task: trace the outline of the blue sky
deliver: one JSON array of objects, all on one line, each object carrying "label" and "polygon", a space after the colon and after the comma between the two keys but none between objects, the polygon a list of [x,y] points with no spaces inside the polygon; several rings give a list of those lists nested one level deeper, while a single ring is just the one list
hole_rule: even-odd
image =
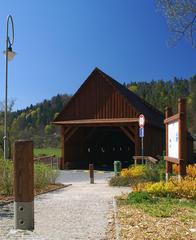
[{"label": "blue sky", "polygon": [[[9,13],[13,16],[15,28],[15,42],[13,48],[18,54],[13,61],[9,63],[9,88],[8,92],[9,98],[15,99],[15,109],[20,109],[33,104],[40,102],[44,99],[49,99],[54,95],[66,93],[73,94],[87,77],[94,68],[98,67],[105,72],[120,82],[141,81],[148,81],[161,79],[168,80],[173,79],[174,76],[188,78],[196,73],[196,49],[191,48],[190,44],[186,40],[180,41],[175,48],[170,48],[166,45],[170,35],[168,31],[165,19],[156,11],[155,0],[55,0],[33,0],[29,1],[21,0],[0,0],[0,53],[5,49],[5,40],[6,18]],[[0,57],[0,100],[4,100],[5,64],[5,60],[2,54]]]}]

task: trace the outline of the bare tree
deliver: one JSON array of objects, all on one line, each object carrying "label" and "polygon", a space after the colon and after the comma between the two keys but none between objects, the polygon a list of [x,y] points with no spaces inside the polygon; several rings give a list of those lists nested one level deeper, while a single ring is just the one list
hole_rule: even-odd
[{"label": "bare tree", "polygon": [[196,27],[196,0],[156,0],[158,8],[167,19],[167,21],[169,29],[173,34],[170,44],[175,45],[176,45],[177,42],[183,38],[187,38],[191,43],[192,47],[195,47]]}]

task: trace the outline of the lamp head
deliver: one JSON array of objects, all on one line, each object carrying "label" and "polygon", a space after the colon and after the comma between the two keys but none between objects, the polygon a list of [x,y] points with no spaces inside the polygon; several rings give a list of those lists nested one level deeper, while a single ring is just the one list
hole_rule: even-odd
[{"label": "lamp head", "polygon": [[[7,52],[8,60],[9,61],[13,60],[14,56],[15,58],[16,52],[13,51],[11,45],[7,48]],[[3,52],[6,57],[6,51]]]}]

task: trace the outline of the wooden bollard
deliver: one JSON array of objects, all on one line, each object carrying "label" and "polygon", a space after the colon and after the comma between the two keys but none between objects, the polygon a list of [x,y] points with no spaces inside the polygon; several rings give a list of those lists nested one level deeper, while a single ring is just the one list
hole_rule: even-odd
[{"label": "wooden bollard", "polygon": [[90,183],[93,184],[94,184],[94,168],[93,164],[89,164],[89,169],[90,179]]},{"label": "wooden bollard", "polygon": [[19,140],[14,143],[14,200],[14,218],[15,222],[14,229],[30,230],[34,230],[34,172],[33,149],[33,142],[29,141]]}]

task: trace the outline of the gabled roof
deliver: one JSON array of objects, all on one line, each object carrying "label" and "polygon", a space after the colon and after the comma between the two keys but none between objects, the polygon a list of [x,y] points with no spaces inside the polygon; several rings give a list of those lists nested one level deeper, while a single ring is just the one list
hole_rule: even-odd
[{"label": "gabled roof", "polygon": [[111,82],[114,87],[127,99],[129,103],[133,105],[139,112],[149,119],[151,123],[155,123],[155,125],[163,125],[164,118],[164,114],[148,103],[136,94],[128,89],[124,86],[115,80],[111,77],[100,70],[101,69],[95,68],[95,71],[100,71],[98,72],[104,76],[107,80]]},{"label": "gabled roof", "polygon": [[94,79],[91,77],[95,76],[99,76],[110,84],[115,90],[119,92],[121,96],[123,96],[130,105],[134,106],[138,113],[138,115],[140,114],[144,114],[145,118],[146,118],[148,123],[159,127],[164,127],[163,120],[164,122],[164,115],[154,107],[145,101],[136,94],[129,90],[127,88],[99,69],[95,68],[84,83],[81,86],[71,99],[64,108],[54,121],[54,123],[56,122],[63,121],[63,116],[66,112],[66,110],[71,102],[78,96],[79,92],[81,92],[83,87],[85,86],[90,79]]}]

